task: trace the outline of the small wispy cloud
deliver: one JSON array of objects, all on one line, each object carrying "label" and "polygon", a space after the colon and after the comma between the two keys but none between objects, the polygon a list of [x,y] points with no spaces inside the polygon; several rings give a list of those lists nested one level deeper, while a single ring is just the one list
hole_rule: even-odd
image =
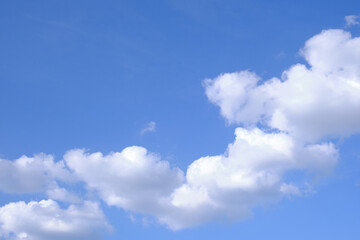
[{"label": "small wispy cloud", "polygon": [[349,27],[355,25],[360,25],[360,22],[358,21],[359,17],[358,15],[347,15],[349,16],[345,16],[346,25],[344,26]]},{"label": "small wispy cloud", "polygon": [[140,132],[141,136],[142,135],[148,132],[154,132],[156,129],[156,122],[152,121],[148,123],[146,127],[143,128]]}]

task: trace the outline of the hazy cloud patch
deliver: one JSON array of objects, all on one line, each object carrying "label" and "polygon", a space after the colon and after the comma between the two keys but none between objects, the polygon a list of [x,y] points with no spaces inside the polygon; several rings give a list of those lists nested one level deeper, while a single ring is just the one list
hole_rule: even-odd
[{"label": "hazy cloud patch", "polygon": [[156,130],[156,123],[153,121],[152,121],[148,123],[146,127],[143,128],[140,132],[141,136],[142,135],[149,132],[155,132]]}]

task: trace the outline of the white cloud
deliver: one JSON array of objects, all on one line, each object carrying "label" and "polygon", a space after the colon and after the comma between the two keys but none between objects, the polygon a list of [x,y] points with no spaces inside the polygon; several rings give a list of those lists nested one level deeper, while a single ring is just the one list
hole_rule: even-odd
[{"label": "white cloud", "polygon": [[347,15],[349,16],[345,16],[346,27],[349,27],[355,25],[359,25],[360,23],[357,19],[360,17],[356,15]]},{"label": "white cloud", "polygon": [[102,212],[99,208],[98,204],[91,202],[85,202],[82,206],[75,205],[71,205],[66,209],[62,209],[54,200],[43,200],[39,202],[32,201],[28,203],[22,202],[16,202],[10,203],[0,208],[0,239],[11,239],[18,240],[22,239],[31,240],[46,240],[50,239],[54,240],[77,239],[101,239],[101,231],[110,228],[106,221]]},{"label": "white cloud", "polygon": [[105,155],[99,152],[90,154],[82,150],[77,149],[67,152],[64,157],[67,164],[79,178],[86,182],[90,188],[97,190],[102,199],[109,205],[146,214],[153,214],[159,211],[163,207],[163,203],[176,187],[180,186],[183,180],[183,172],[176,168],[171,169],[168,162],[160,160],[159,156],[147,152],[145,148],[133,146],[125,148],[122,152],[116,152]]},{"label": "white cloud", "polygon": [[68,182],[69,181],[74,181],[74,178],[67,169],[63,161],[54,162],[54,158],[52,155],[38,154],[33,157],[22,156],[14,161],[0,159],[0,190],[9,193],[26,193],[41,192],[46,188],[50,181],[57,179]]},{"label": "white cloud", "polygon": [[141,135],[146,133],[149,132],[154,132],[156,129],[156,123],[153,121],[152,121],[148,123],[146,127],[142,129],[140,133]]},{"label": "white cloud", "polygon": [[[360,38],[352,38],[350,33],[340,30],[326,30],[308,40],[301,52],[310,67],[298,63],[284,72],[281,79],[273,78],[260,83],[260,77],[249,71],[223,74],[214,79],[208,79],[204,81],[206,93],[210,101],[220,107],[221,114],[230,123],[241,124],[246,128],[236,128],[236,141],[229,146],[225,154],[200,158],[190,165],[186,174],[186,182],[172,194],[172,204],[198,216],[197,222],[184,218],[168,217],[166,221],[174,228],[180,228],[218,218],[240,219],[250,214],[252,207],[276,200],[282,196],[299,195],[303,192],[296,184],[284,181],[284,175],[287,171],[304,170],[318,174],[328,174],[336,165],[338,158],[338,151],[331,142],[321,142],[328,137],[340,137],[358,133],[360,128]],[[263,126],[267,131],[260,130],[255,126]]]},{"label": "white cloud", "polygon": [[242,219],[250,215],[252,207],[269,203],[283,196],[296,195],[301,194],[301,190],[296,186],[283,180],[283,176],[286,171],[304,169],[317,173],[330,172],[337,163],[338,153],[332,144],[327,144],[303,146],[299,144],[286,133],[266,133],[257,128],[250,130],[242,128],[236,128],[236,141],[230,145],[224,155],[202,157],[195,161],[188,167],[185,184],[173,192],[171,204],[188,214],[180,217],[176,214],[168,216],[164,220],[171,228],[178,229],[201,224],[213,219]]},{"label": "white cloud", "polygon": [[301,64],[296,64],[284,72],[281,79],[273,78],[259,84],[260,78],[253,73],[246,71],[221,75],[214,79],[205,80],[206,93],[210,101],[219,106],[222,114],[230,123],[241,123],[247,126],[260,123],[279,130],[289,132],[294,136],[303,140],[315,142],[325,137],[337,137],[360,132],[360,38],[352,38],[350,33],[340,30],[326,30],[308,40],[301,52],[311,67],[309,68]]},{"label": "white cloud", "polygon": [[[222,115],[231,123],[237,122],[239,118],[244,122],[248,122],[256,120],[258,116],[261,112],[262,102],[251,101],[251,106],[246,105],[249,95],[253,93],[252,89],[256,87],[257,83],[260,79],[256,74],[248,71],[242,71],[235,73],[229,73],[223,74],[214,79],[206,79],[203,83],[205,88],[206,94],[211,102],[219,106]],[[252,98],[256,99],[261,96],[252,96]],[[243,106],[247,106],[246,110]]]},{"label": "white cloud", "polygon": [[[96,191],[105,203],[133,212],[153,216],[161,223],[172,229],[191,227],[213,220],[238,220],[251,216],[253,207],[268,204],[283,197],[295,196],[312,191],[305,179],[293,182],[285,177],[289,171],[305,171],[317,175],[325,175],[331,172],[338,162],[338,151],[328,137],[340,137],[360,132],[360,38],[352,38],[350,33],[340,30],[326,30],[308,40],[301,52],[310,67],[298,63],[284,72],[282,77],[260,82],[260,77],[249,71],[223,74],[214,79],[208,79],[204,81],[205,90],[209,100],[220,107],[221,113],[229,123],[242,124],[235,131],[236,138],[228,147],[224,154],[202,157],[190,164],[184,177],[183,172],[144,148],[135,146],[129,147],[120,152],[115,152],[105,155],[99,152],[91,153],[78,149],[68,151],[64,156],[64,161],[55,163],[52,157],[47,155],[31,158],[23,157],[13,162],[6,160],[0,160],[0,189],[9,192],[32,192],[42,190],[45,183],[49,187],[46,192],[50,197],[63,201],[75,196],[53,182],[58,179],[63,181],[72,174],[79,180],[85,182],[88,188]],[[67,218],[74,206],[64,211],[55,206],[56,211],[47,214],[47,204],[53,207],[54,201],[41,203],[14,203],[25,209],[30,208],[33,214],[41,216],[45,212],[49,217],[59,211]],[[24,216],[25,223],[19,222],[20,226],[10,227],[2,226],[2,234],[16,233],[18,238],[24,233],[40,238],[45,235],[37,235],[41,221],[30,228],[26,228],[28,222]],[[155,123],[146,127],[155,130]],[[58,228],[67,223],[60,220]],[[7,210],[11,204],[1,208]],[[21,229],[35,229],[27,232]],[[72,173],[68,173],[67,166]]]},{"label": "white cloud", "polygon": [[[170,168],[169,163],[160,160],[158,156],[149,153],[142,147],[129,147],[118,153],[113,153],[104,156],[100,153],[89,154],[81,150],[73,150],[67,153],[64,158],[69,167],[91,188],[96,189],[106,203],[139,213],[154,215],[160,222],[174,229],[178,229],[195,226],[211,220],[233,219],[242,219],[249,216],[253,207],[274,201],[284,196],[298,195],[302,194],[302,187],[306,182],[292,183],[283,178],[287,171],[302,170],[323,175],[332,171],[338,160],[338,151],[331,142],[321,140],[328,136],[337,137],[355,133],[360,131],[360,46],[360,40],[341,30],[326,30],[308,40],[301,52],[311,67],[299,64],[295,65],[285,71],[281,79],[274,78],[259,84],[260,77],[249,71],[223,74],[216,78],[204,80],[204,84],[209,100],[220,107],[221,113],[230,123],[243,124],[244,128],[237,128],[235,132],[236,138],[224,154],[199,158],[188,167],[185,178],[180,170]],[[256,128],[260,123],[267,131]],[[309,188],[305,186],[304,193]]]},{"label": "white cloud", "polygon": [[316,144],[306,146],[299,144],[288,133],[267,133],[257,128],[250,130],[238,127],[235,132],[236,136],[234,143],[230,144],[226,152],[221,155],[203,157],[195,161],[188,167],[185,180],[182,172],[175,168],[171,169],[168,162],[160,160],[159,156],[149,153],[142,147],[129,147],[120,152],[104,155],[100,153],[88,153],[83,150],[72,150],[65,154],[64,158],[70,169],[92,189],[96,190],[101,198],[110,206],[115,206],[138,213],[152,215],[160,222],[175,230],[198,225],[212,220],[231,219],[242,219],[251,215],[252,207],[274,201],[283,196],[296,195],[301,194],[301,189],[289,182],[283,181],[283,174],[290,169],[307,170],[319,174],[327,173],[333,169],[337,162],[338,155],[337,151],[331,143]]}]

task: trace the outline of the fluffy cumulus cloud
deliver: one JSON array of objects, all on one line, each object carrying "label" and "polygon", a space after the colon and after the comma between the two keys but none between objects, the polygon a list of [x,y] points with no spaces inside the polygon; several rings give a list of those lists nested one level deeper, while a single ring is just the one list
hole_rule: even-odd
[{"label": "fluffy cumulus cloud", "polygon": [[338,153],[332,144],[327,143],[304,146],[299,145],[288,135],[284,133],[266,133],[257,128],[250,130],[238,127],[235,132],[236,136],[234,143],[230,144],[224,155],[203,157],[193,162],[188,168],[186,176],[186,182],[172,193],[171,204],[187,215],[183,216],[180,214],[167,216],[163,219],[171,228],[176,229],[197,225],[213,219],[224,220],[234,220],[248,217],[251,213],[251,208],[258,205],[263,205],[276,200],[283,196],[300,195],[302,190],[290,182],[284,181],[283,175],[287,170],[306,169],[316,173],[328,173],[336,165]]},{"label": "fluffy cumulus cloud", "polygon": [[99,153],[89,153],[80,149],[71,150],[65,154],[64,159],[71,170],[91,189],[95,190],[104,202],[111,206],[115,206],[129,211],[153,216],[161,223],[175,230],[196,226],[211,220],[231,220],[242,219],[251,215],[252,207],[272,202],[284,196],[299,195],[302,190],[291,182],[284,181],[283,174],[288,170],[305,169],[315,173],[329,173],[337,163],[338,153],[334,146],[330,143],[300,145],[292,137],[285,133],[268,133],[256,128],[250,130],[243,128],[237,128],[235,132],[236,138],[234,142],[229,145],[225,153],[220,155],[203,157],[195,161],[188,167],[185,178],[183,172],[176,168],[171,168],[169,163],[160,159],[158,155],[150,153],[144,148],[135,146],[126,148],[121,152],[117,152],[106,155]]},{"label": "fluffy cumulus cloud", "polygon": [[0,159],[0,191],[11,193],[31,193],[43,191],[51,183],[57,179],[66,182],[73,181],[76,179],[70,173],[62,160],[55,163],[53,155],[38,154],[32,157],[23,156],[13,161],[10,160]]},{"label": "fluffy cumulus cloud", "polygon": [[55,240],[76,239],[102,239],[101,231],[105,229],[109,229],[109,225],[107,224],[103,214],[99,208],[98,204],[91,202],[86,202],[82,205],[78,206],[74,205],[70,205],[67,209],[62,209],[54,200],[43,200],[39,202],[32,201],[28,203],[22,202],[16,202],[10,203],[0,208],[0,239],[11,239],[18,240],[22,239],[31,240],[46,240],[51,239]]},{"label": "fluffy cumulus cloud", "polygon": [[188,167],[184,184],[173,192],[171,200],[172,205],[182,210],[189,215],[176,214],[165,216],[164,221],[173,228],[181,228],[203,223],[211,219],[241,219],[251,214],[252,207],[268,203],[285,196],[302,194],[301,183],[293,183],[286,180],[285,175],[288,171],[301,170],[315,174],[325,175],[332,171],[338,160],[338,152],[331,139],[360,132],[360,38],[352,38],[350,33],[340,30],[327,30],[309,39],[300,52],[310,66],[297,64],[284,71],[282,78],[274,78],[260,82],[261,78],[253,72],[247,71],[223,74],[213,79],[204,80],[206,94],[211,102],[220,107],[220,112],[229,123],[242,124],[243,128],[237,128],[235,132],[236,138],[223,155],[203,157],[195,161]]},{"label": "fluffy cumulus cloud", "polygon": [[223,74],[214,79],[205,80],[206,93],[210,101],[219,106],[222,114],[230,123],[241,123],[247,126],[253,126],[259,123],[288,133],[295,137],[311,142],[316,142],[325,137],[337,137],[360,132],[360,38],[352,38],[350,33],[340,30],[327,30],[313,37],[307,41],[301,53],[307,61],[310,67],[300,64],[296,64],[284,72],[281,78],[273,78],[259,84],[260,78],[254,73],[247,71],[236,73]]},{"label": "fluffy cumulus cloud", "polygon": [[116,152],[105,155],[99,152],[91,154],[79,149],[71,150],[65,154],[64,159],[71,170],[91,188],[97,191],[103,200],[108,204],[112,206],[117,206],[127,210],[131,210],[146,214],[152,214],[161,211],[166,201],[166,197],[170,195],[172,191],[182,183],[183,179],[183,172],[177,168],[171,168],[169,163],[165,161],[161,161],[158,155],[150,153],[143,147],[132,146],[124,149],[122,152]]},{"label": "fluffy cumulus cloud", "polygon": [[[152,216],[159,222],[175,230],[199,225],[214,220],[225,221],[242,219],[251,215],[253,207],[268,204],[284,197],[301,195],[306,189],[306,178],[310,176],[323,176],[331,172],[336,165],[339,157],[338,152],[332,141],[337,138],[360,132],[360,38],[353,38],[348,32],[341,30],[326,30],[308,40],[300,52],[309,65],[297,64],[284,71],[281,78],[273,78],[263,81],[255,72],[245,71],[223,74],[213,79],[204,80],[205,92],[210,101],[219,107],[222,116],[231,124],[239,124],[235,131],[235,140],[230,144],[223,154],[201,157],[189,165],[185,173],[144,148],[135,146],[126,148],[120,152],[114,152],[105,155],[99,152],[91,153],[81,149],[70,150],[64,156],[63,160],[55,163],[52,157],[47,155],[37,155],[33,158],[23,157],[14,161],[0,160],[0,190],[10,193],[36,192],[44,189],[49,197],[60,201],[81,204],[82,200],[68,192],[66,188],[59,186],[56,181],[65,181],[72,178],[85,183],[87,188],[96,192],[105,203],[128,211]],[[102,226],[103,215],[96,204],[85,202],[84,206],[72,205],[67,209],[62,209],[52,200],[26,203],[11,203],[2,207],[0,211],[0,234],[7,239],[27,237],[31,239],[65,239],[73,235],[77,239],[89,239],[86,234],[90,234],[85,226],[95,229]],[[286,175],[294,171],[306,172],[304,178],[294,182]],[[30,221],[30,216],[34,216],[37,221]]]}]

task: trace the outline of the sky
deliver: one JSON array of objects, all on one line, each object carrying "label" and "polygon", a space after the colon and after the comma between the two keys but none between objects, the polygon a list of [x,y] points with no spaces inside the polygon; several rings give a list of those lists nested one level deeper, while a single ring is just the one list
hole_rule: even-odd
[{"label": "sky", "polygon": [[0,1],[0,240],[89,239],[249,239],[354,239],[360,235],[360,4],[356,1],[231,1],[204,0],[162,1],[67,1]]}]

